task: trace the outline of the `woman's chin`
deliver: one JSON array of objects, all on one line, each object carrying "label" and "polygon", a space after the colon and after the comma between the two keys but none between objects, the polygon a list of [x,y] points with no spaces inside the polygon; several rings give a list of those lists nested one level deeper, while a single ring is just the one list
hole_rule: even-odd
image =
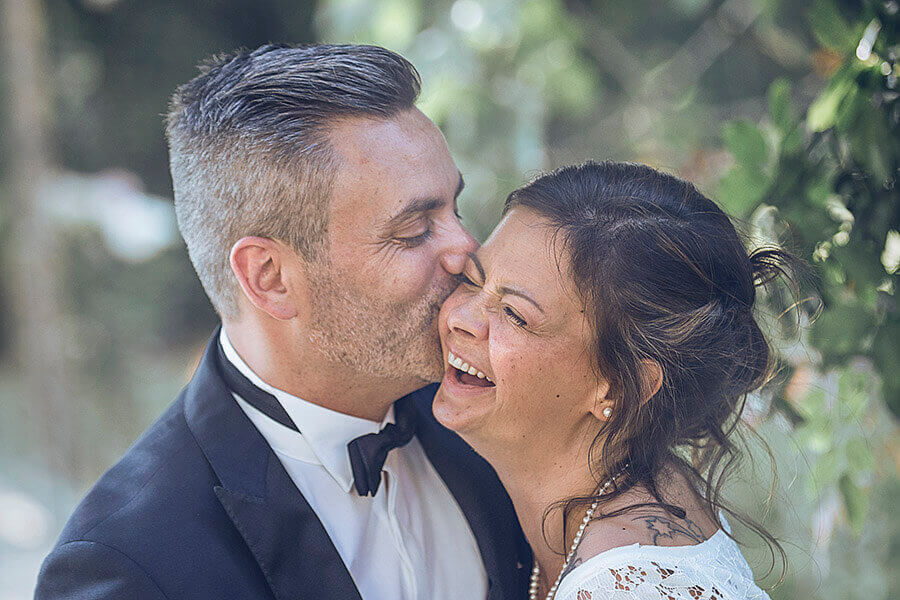
[{"label": "woman's chin", "polygon": [[433,404],[433,413],[438,422],[464,437],[468,434],[476,433],[483,429],[494,407],[496,387],[480,388],[461,384],[453,376],[453,369],[448,369],[435,396]]}]

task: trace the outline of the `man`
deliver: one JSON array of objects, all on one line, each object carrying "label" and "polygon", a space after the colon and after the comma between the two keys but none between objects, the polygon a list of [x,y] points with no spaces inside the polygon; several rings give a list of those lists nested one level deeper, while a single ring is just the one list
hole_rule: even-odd
[{"label": "man", "polygon": [[489,465],[430,416],[431,400],[444,367],[435,326],[438,311],[476,243],[457,220],[455,200],[464,185],[438,129],[413,105],[419,91],[418,73],[403,57],[377,47],[320,45],[299,48],[269,46],[216,59],[174,95],[167,126],[178,223],[199,278],[224,324],[212,339],[193,379],[171,407],[98,482],[75,511],[40,573],[36,598],[243,598],[314,599],[521,598],[530,563],[510,501]]}]

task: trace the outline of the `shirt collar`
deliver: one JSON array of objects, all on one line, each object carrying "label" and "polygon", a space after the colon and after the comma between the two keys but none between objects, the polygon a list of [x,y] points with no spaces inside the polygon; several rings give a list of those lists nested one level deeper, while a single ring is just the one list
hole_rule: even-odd
[{"label": "shirt collar", "polygon": [[[220,339],[226,358],[253,384],[275,397],[303,434],[295,432],[265,416],[267,428],[266,441],[276,441],[282,453],[299,457],[309,455],[309,450],[344,491],[348,493],[354,484],[347,443],[360,436],[380,431],[386,424],[395,422],[393,405],[381,423],[337,412],[307,401],[267,384],[244,362],[232,345],[223,327],[220,334]],[[254,423],[258,426],[262,423],[257,418]],[[273,435],[267,433],[275,431]]]}]

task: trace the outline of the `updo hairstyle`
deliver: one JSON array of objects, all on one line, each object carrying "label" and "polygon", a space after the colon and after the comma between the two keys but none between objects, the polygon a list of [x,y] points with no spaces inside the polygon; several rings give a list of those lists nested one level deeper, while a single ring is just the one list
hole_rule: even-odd
[{"label": "updo hairstyle", "polygon": [[[727,507],[720,493],[725,476],[740,455],[732,435],[740,420],[747,395],[767,382],[773,371],[773,355],[754,315],[757,288],[782,275],[789,277],[796,259],[777,246],[747,250],[728,216],[690,183],[643,165],[615,162],[590,162],[549,172],[512,193],[506,200],[504,214],[519,206],[538,212],[555,231],[555,240],[563,258],[560,268],[574,282],[592,331],[592,350],[597,375],[610,383],[609,396],[614,402],[611,416],[592,445],[589,459],[598,484],[625,468],[625,475],[608,495],[601,497],[600,514],[604,503],[638,485],[644,489],[666,510],[683,519],[685,512],[660,494],[659,476],[672,466],[684,473],[719,525],[720,508],[753,529],[785,558],[780,545],[764,528]],[[654,395],[645,365],[653,360],[662,370],[662,385]],[[562,502],[566,517],[573,508],[596,500],[597,495]],[[631,507],[603,514],[605,518],[635,508]]]}]

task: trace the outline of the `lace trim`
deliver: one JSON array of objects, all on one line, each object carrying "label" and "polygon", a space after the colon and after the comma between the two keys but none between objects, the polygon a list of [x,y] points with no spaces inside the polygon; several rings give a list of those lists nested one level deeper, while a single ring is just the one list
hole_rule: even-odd
[{"label": "lace trim", "polygon": [[557,594],[557,600],[769,600],[769,596],[755,584],[752,573],[737,545],[721,529],[707,540],[695,545],[666,547],[635,544],[609,550],[592,557],[573,570],[562,582]]}]

